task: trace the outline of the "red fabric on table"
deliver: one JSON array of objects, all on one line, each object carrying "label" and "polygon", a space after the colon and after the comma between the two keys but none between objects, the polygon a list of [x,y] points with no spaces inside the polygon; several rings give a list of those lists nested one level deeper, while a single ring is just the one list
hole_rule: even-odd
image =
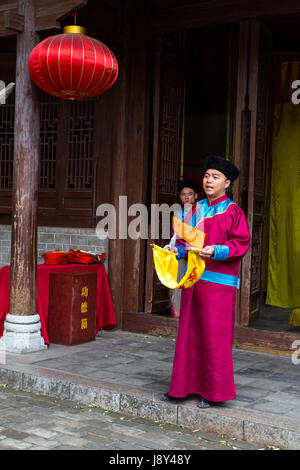
[{"label": "red fabric on table", "polygon": [[[53,265],[39,264],[37,267],[37,311],[40,316],[41,324],[41,334],[46,344],[50,344],[47,331],[49,292],[49,288],[50,274],[54,272],[97,272],[97,293],[96,332],[100,329],[110,329],[116,326],[116,319],[112,300],[107,276],[105,268],[103,264],[93,264],[87,265],[79,264]],[[0,337],[2,337],[4,330],[4,324],[9,308],[10,276],[10,266],[4,266],[0,271]]]}]

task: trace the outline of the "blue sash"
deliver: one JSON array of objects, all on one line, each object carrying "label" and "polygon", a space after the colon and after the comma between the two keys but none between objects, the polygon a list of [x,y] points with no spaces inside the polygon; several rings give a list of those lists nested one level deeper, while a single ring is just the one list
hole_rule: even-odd
[{"label": "blue sash", "polygon": [[201,280],[203,280],[215,283],[220,284],[236,287],[238,290],[240,286],[240,280],[237,276],[226,274],[214,272],[206,270],[205,269],[200,279]]}]

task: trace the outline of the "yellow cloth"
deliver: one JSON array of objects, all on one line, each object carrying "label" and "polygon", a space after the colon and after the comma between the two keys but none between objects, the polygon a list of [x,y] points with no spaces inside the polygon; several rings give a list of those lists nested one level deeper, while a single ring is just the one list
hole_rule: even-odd
[{"label": "yellow cloth", "polygon": [[[270,217],[268,271],[267,276],[267,294],[266,303],[275,306],[283,308],[300,308],[300,290],[299,286],[300,272],[300,105],[295,105],[290,101],[275,105],[275,114],[273,146],[271,186],[270,191]],[[283,64],[282,75],[284,80],[287,65]],[[295,63],[298,71],[299,63]]]},{"label": "yellow cloth", "polygon": [[188,250],[188,256],[187,269],[185,274],[181,280],[177,283],[178,269],[178,262],[176,258],[176,254],[153,244],[152,246],[154,263],[157,275],[162,284],[171,289],[188,288],[194,285],[201,277],[205,268],[205,261],[199,255],[199,250],[194,249]]},{"label": "yellow cloth", "polygon": [[205,233],[180,220],[176,217],[174,217],[173,220],[173,228],[175,233],[181,238],[197,249],[199,250],[203,247],[205,235]]},{"label": "yellow cloth", "polygon": [[291,312],[289,320],[289,324],[292,326],[296,326],[294,327],[300,326],[300,308],[296,309],[295,309]]}]

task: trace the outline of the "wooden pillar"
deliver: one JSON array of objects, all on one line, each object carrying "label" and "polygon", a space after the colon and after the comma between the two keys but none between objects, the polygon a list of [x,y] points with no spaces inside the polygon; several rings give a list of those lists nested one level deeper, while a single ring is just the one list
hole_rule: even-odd
[{"label": "wooden pillar", "polygon": [[[128,146],[127,183],[128,207],[134,204],[146,204],[147,190],[147,178],[149,147],[149,131],[150,63],[151,37],[147,32],[147,20],[149,16],[146,5],[142,2],[136,0],[131,2],[131,18],[134,18],[130,36],[130,69],[129,100],[129,111]],[[149,238],[146,240],[141,238],[135,239],[127,238],[125,249],[125,259],[126,269],[124,275],[125,290],[124,295],[124,312],[143,312],[144,306],[145,272],[146,254],[146,244],[149,244]],[[150,209],[148,215],[148,223],[150,223]],[[128,217],[128,224],[132,219]]]},{"label": "wooden pillar", "polygon": [[[235,137],[235,163],[240,170],[240,176],[234,186],[234,199],[245,212],[246,217],[248,210],[248,194],[249,172],[250,135],[251,123],[251,110],[249,107],[249,79],[250,57],[250,40],[251,20],[244,20],[240,22],[239,46],[238,65],[237,88],[236,122]],[[248,325],[249,300],[249,296],[251,269],[251,258],[245,257],[242,261],[240,270],[241,284],[241,289],[237,291],[236,312],[236,323],[240,325]]]},{"label": "wooden pillar", "polygon": [[127,1],[122,4],[123,26],[123,46],[122,55],[119,59],[119,75],[114,87],[114,107],[115,113],[113,125],[113,162],[111,172],[111,201],[116,211],[116,238],[109,240],[108,274],[111,292],[115,310],[117,324],[117,328],[122,328],[122,322],[124,286],[124,271],[125,273],[124,259],[125,241],[124,234],[120,234],[119,214],[123,209],[119,206],[120,196],[126,196],[127,155],[127,150],[128,108],[128,62],[129,58],[128,43],[128,38],[129,34],[128,29],[129,20],[128,15],[128,3]]},{"label": "wooden pillar", "polygon": [[31,80],[28,69],[28,61],[30,53],[35,46],[35,0],[18,0],[18,13],[24,16],[24,31],[18,34],[17,41],[16,84],[15,119],[14,164],[13,209],[12,228],[11,267],[10,302],[10,313],[14,315],[31,315],[36,314],[36,275],[37,253],[37,214],[38,180],[39,127],[39,102],[37,88]]},{"label": "wooden pillar", "polygon": [[12,223],[11,269],[10,282],[10,312],[7,316],[3,338],[7,351],[20,353],[37,351],[46,347],[40,333],[40,323],[36,308],[36,281],[37,259],[37,215],[38,181],[39,129],[39,107],[38,90],[31,80],[28,69],[28,61],[30,53],[36,44],[35,19],[35,0],[18,0],[18,14],[24,18],[24,30],[18,33],[17,42],[15,118],[14,163],[14,173]]},{"label": "wooden pillar", "polygon": [[237,321],[240,326],[246,326],[258,317],[260,305],[260,283],[263,217],[264,211],[264,188],[265,164],[269,150],[271,117],[270,113],[273,53],[272,48],[272,35],[259,19],[253,19],[241,22],[239,68],[238,78],[236,128],[236,149],[235,160],[241,171],[235,198],[246,214],[251,236],[251,246],[242,261],[241,268],[241,290],[239,294],[239,308]]}]

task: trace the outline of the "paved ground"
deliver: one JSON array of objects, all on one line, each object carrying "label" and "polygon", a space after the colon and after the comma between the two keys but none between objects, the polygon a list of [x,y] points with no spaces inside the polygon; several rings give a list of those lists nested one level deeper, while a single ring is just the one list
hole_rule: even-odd
[{"label": "paved ground", "polygon": [[[138,417],[129,417],[116,412],[110,412],[94,405],[86,406],[74,401],[41,395],[40,393],[27,392],[19,389],[15,390],[0,384],[0,450],[147,450],[176,450],[180,451],[195,450],[257,450],[258,446],[248,444],[233,437],[230,439],[206,433],[198,429],[191,430],[184,427],[160,423]],[[260,449],[270,449],[269,446]],[[111,457],[116,456],[112,452]]]},{"label": "paved ground", "polygon": [[239,350],[233,352],[237,399],[213,407],[208,410],[200,410],[196,407],[197,399],[190,398],[178,404],[161,402],[161,394],[168,390],[175,344],[171,338],[149,336],[117,331],[102,331],[95,341],[75,346],[64,346],[52,344],[47,351],[25,355],[7,354],[0,369],[0,382],[21,389],[64,398],[87,405],[95,404],[111,411],[116,411],[132,418],[145,417],[153,421],[176,423],[192,430],[199,429],[204,432],[236,438],[260,447],[272,446],[290,449],[300,449],[300,364],[294,363],[290,357],[285,357]]},{"label": "paved ground", "polygon": [[[132,386],[152,392],[163,393],[168,390],[170,378],[175,345],[175,341],[171,338],[140,335],[116,331],[103,331],[95,341],[76,346],[66,347],[54,344],[50,346],[48,351],[23,356],[7,354],[6,359],[7,364],[30,364],[48,369],[57,370],[94,379],[126,386]],[[300,364],[293,364],[290,358],[241,350],[233,350],[233,356],[237,399],[226,403],[225,406],[268,412],[273,414],[300,419]]]}]

